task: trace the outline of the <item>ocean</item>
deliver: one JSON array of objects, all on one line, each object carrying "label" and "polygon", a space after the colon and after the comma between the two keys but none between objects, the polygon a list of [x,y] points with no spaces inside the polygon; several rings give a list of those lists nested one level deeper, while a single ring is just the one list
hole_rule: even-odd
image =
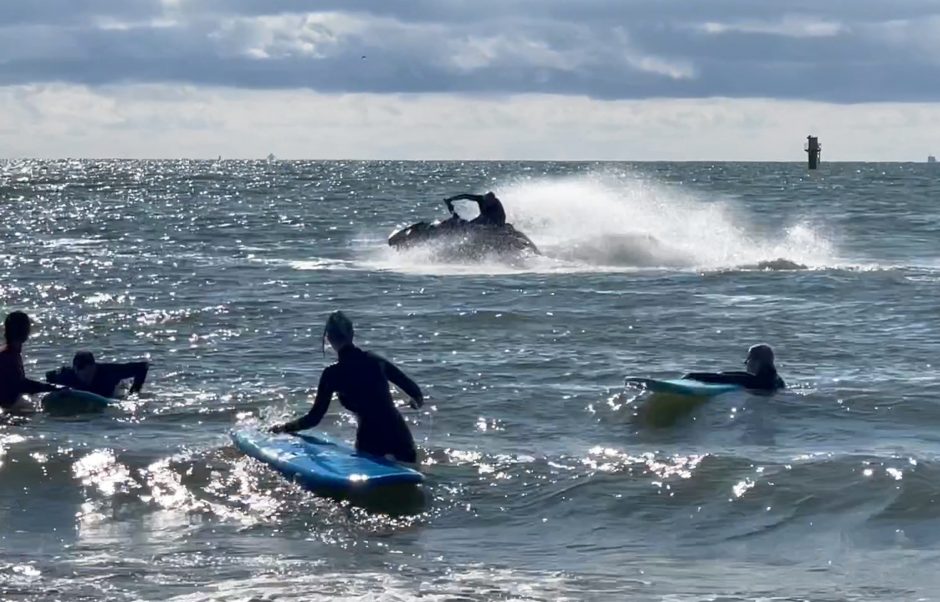
[{"label": "ocean", "polygon": [[[15,600],[697,600],[940,600],[940,374],[935,366],[940,330],[940,170],[928,164],[823,163],[815,173],[795,163],[256,162],[60,160],[0,162],[0,310],[24,309],[36,320],[26,349],[27,372],[36,379],[86,348],[104,361],[151,360],[145,392],[98,415],[9,417],[0,422],[0,598]],[[308,410],[320,371],[335,359],[320,349],[324,319],[335,308],[354,318],[359,344],[396,362],[424,388],[428,404],[419,412],[403,408],[424,457],[422,497],[406,504],[349,502],[308,493],[232,447],[230,430],[284,421]],[[446,217],[445,195],[495,190],[512,222],[541,248],[543,256],[456,262],[433,247],[398,253],[385,244],[391,231],[415,221]],[[789,389],[771,397],[734,393],[715,398],[662,429],[635,417],[647,395],[623,385],[625,376],[674,377],[688,371],[740,369],[749,344],[771,343]],[[356,422],[335,401],[322,430],[352,441]]]}]

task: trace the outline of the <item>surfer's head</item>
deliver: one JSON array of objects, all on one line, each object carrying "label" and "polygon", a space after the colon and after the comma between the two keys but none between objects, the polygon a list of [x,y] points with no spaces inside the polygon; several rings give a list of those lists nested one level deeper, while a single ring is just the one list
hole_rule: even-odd
[{"label": "surfer's head", "polygon": [[96,369],[96,362],[93,354],[89,351],[79,351],[74,356],[72,362],[72,367],[78,378],[83,384],[88,385],[94,380]]},{"label": "surfer's head", "polygon": [[491,205],[499,202],[495,194],[491,191],[486,193],[483,197],[484,201],[487,205]]},{"label": "surfer's head", "polygon": [[775,357],[772,348],[766,344],[757,344],[749,348],[745,363],[746,369],[749,373],[756,374],[769,370],[776,370],[775,365]]},{"label": "surfer's head", "polygon": [[27,314],[21,311],[13,311],[7,315],[4,321],[4,336],[7,343],[15,345],[22,345],[29,337],[31,330],[31,321]]},{"label": "surfer's head", "polygon": [[324,340],[329,342],[332,348],[337,352],[348,345],[352,344],[354,336],[354,329],[352,321],[341,311],[334,311],[328,318],[324,330]]}]

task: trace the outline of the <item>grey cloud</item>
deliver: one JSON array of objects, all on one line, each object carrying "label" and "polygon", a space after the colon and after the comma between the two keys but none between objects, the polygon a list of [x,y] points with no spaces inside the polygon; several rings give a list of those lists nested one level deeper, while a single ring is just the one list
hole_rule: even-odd
[{"label": "grey cloud", "polygon": [[91,23],[94,19],[104,17],[127,20],[145,19],[160,15],[163,11],[163,3],[158,0],[12,0],[0,3],[0,27],[6,28],[23,25],[55,25],[66,26]]},{"label": "grey cloud", "polygon": [[156,82],[272,89],[303,88],[329,92],[424,93],[548,93],[582,95],[604,99],[719,96],[797,98],[843,102],[940,100],[940,63],[932,52],[940,35],[940,0],[833,0],[823,3],[795,0],[782,11],[778,2],[743,0],[682,1],[558,0],[320,0],[315,2],[296,0],[48,0],[0,3],[0,83],[8,85],[58,81],[94,85],[127,82]]}]

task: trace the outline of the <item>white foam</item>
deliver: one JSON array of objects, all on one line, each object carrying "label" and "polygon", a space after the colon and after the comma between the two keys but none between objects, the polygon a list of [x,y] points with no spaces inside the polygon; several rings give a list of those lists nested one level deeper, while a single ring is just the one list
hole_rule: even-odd
[{"label": "white foam", "polygon": [[210,590],[197,593],[188,593],[170,598],[173,602],[204,602],[271,599],[286,600],[323,600],[399,602],[419,599],[435,602],[463,599],[545,600],[577,600],[568,593],[573,584],[569,578],[559,573],[520,571],[496,568],[474,567],[451,567],[438,575],[428,575],[424,578],[408,579],[393,573],[382,573],[363,571],[338,573],[315,566],[281,558],[271,559],[261,556],[264,569],[276,565],[279,569],[275,575],[266,574],[271,570],[257,570],[252,579],[216,580]]},{"label": "white foam", "polygon": [[798,220],[777,235],[761,236],[740,215],[734,215],[730,199],[707,198],[688,190],[642,179],[629,174],[592,174],[586,176],[518,182],[501,191],[511,220],[521,229],[529,234],[546,254],[592,266],[625,267],[683,267],[708,269],[736,267],[783,259],[813,268],[832,264],[832,246],[812,225]]}]

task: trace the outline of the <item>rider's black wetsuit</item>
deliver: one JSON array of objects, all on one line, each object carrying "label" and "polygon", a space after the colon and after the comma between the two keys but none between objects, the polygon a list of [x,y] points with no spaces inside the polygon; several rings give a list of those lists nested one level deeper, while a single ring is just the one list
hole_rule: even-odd
[{"label": "rider's black wetsuit", "polygon": [[291,432],[314,427],[318,425],[326,413],[334,393],[337,393],[343,407],[355,414],[358,420],[356,447],[359,451],[379,456],[390,454],[400,461],[414,463],[417,459],[415,443],[404,419],[395,406],[389,390],[389,382],[393,383],[419,404],[423,395],[418,385],[390,362],[373,353],[364,351],[350,344],[340,350],[338,362],[326,368],[321,375],[314,404],[308,414],[285,425],[285,431]]}]

